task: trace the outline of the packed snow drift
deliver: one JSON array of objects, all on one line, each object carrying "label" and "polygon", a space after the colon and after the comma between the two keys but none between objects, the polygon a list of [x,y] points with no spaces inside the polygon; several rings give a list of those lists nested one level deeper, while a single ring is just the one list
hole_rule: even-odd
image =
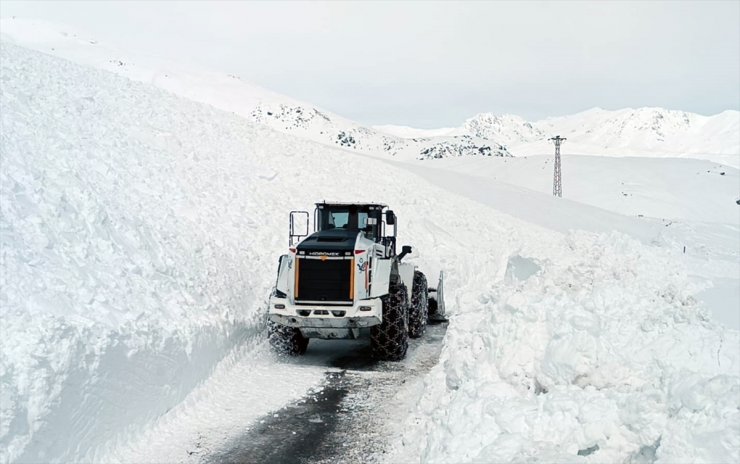
[{"label": "packed snow drift", "polygon": [[424,382],[416,413],[409,418],[394,461],[455,462],[734,462],[739,458],[740,440],[738,331],[726,331],[712,321],[695,297],[682,265],[660,250],[647,248],[621,234],[572,233],[555,241],[548,241],[546,251],[528,241],[503,263],[503,282],[481,286],[481,294],[464,296],[458,303],[460,311],[450,326],[441,362]]},{"label": "packed snow drift", "polygon": [[[183,445],[216,433],[236,433],[242,425],[301,396],[320,383],[325,371],[318,367],[276,363],[264,341],[264,304],[274,280],[275,261],[287,246],[287,213],[322,199],[380,201],[391,204],[401,218],[399,244],[411,244],[424,252],[407,258],[425,269],[445,269],[447,309],[451,319],[440,362],[420,384],[410,385],[411,415],[384,419],[397,436],[393,455],[375,459],[435,462],[512,461],[736,462],[740,456],[740,333],[729,321],[718,322],[712,305],[722,305],[739,278],[736,204],[738,169],[695,161],[630,162],[588,157],[572,166],[585,174],[565,184],[566,200],[549,196],[545,158],[481,158],[473,173],[446,160],[390,162],[386,152],[348,150],[296,131],[295,136],[161,82],[101,69],[98,51],[86,54],[75,44],[72,62],[2,41],[0,48],[1,134],[0,159],[0,224],[2,253],[0,351],[0,462],[192,460]],[[653,180],[663,169],[685,189],[685,195]],[[55,35],[45,42],[31,32],[22,40],[55,48],[68,41]],[[632,185],[620,184],[629,168],[640,175]],[[347,171],[363,172],[361,183]],[[219,102],[232,98],[228,87]]]}]

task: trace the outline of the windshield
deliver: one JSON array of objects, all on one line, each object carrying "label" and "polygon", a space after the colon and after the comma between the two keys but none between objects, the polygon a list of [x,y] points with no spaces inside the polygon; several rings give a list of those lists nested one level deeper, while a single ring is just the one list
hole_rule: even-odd
[{"label": "windshield", "polygon": [[349,228],[349,217],[350,215],[349,211],[328,211],[327,222],[327,228]]},{"label": "windshield", "polygon": [[[362,230],[370,237],[375,238],[379,236],[379,226],[381,213],[379,209],[370,211],[360,209],[360,207],[344,206],[339,206],[335,207],[325,207],[319,209],[319,230],[343,229]],[[376,219],[376,225],[368,225],[368,218],[372,217]]]}]

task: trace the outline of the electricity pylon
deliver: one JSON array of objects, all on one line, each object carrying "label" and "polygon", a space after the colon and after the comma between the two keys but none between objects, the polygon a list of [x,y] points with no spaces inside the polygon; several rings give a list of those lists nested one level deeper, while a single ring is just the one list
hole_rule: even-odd
[{"label": "electricity pylon", "polygon": [[561,162],[560,149],[561,143],[568,139],[562,138],[558,135],[547,140],[553,141],[555,145],[555,160],[554,167],[553,190],[553,195],[558,197],[562,197],[562,189],[561,166]]}]

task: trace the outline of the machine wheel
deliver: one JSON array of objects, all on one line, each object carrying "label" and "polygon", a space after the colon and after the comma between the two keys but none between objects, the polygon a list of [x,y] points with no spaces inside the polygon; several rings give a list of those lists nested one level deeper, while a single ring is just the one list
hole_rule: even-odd
[{"label": "machine wheel", "polygon": [[271,346],[277,353],[282,355],[299,356],[305,354],[309,342],[308,338],[303,337],[299,329],[287,326],[268,320],[268,339]]},{"label": "machine wheel", "polygon": [[423,273],[415,270],[414,275],[411,304],[409,311],[409,336],[412,338],[420,338],[425,332],[428,315],[428,305],[427,282],[426,278]]},{"label": "machine wheel", "polygon": [[404,359],[408,346],[408,300],[406,287],[401,284],[392,284],[389,289],[390,293],[383,298],[383,319],[382,324],[371,327],[371,344],[373,356],[379,360],[398,361]]}]

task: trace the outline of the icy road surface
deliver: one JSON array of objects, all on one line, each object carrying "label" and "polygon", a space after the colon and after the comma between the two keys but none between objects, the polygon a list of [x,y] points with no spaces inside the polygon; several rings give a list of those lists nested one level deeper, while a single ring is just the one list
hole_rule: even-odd
[{"label": "icy road surface", "polygon": [[321,389],[257,421],[244,434],[227,443],[223,450],[217,451],[203,460],[209,463],[301,463],[362,462],[375,461],[386,452],[389,438],[398,427],[399,411],[407,412],[416,404],[410,400],[408,393],[438,360],[447,323],[429,325],[426,333],[422,338],[410,341],[408,356],[402,363],[372,361],[368,340],[346,341],[311,340],[307,355],[299,359],[301,364],[327,366],[326,378]]}]

